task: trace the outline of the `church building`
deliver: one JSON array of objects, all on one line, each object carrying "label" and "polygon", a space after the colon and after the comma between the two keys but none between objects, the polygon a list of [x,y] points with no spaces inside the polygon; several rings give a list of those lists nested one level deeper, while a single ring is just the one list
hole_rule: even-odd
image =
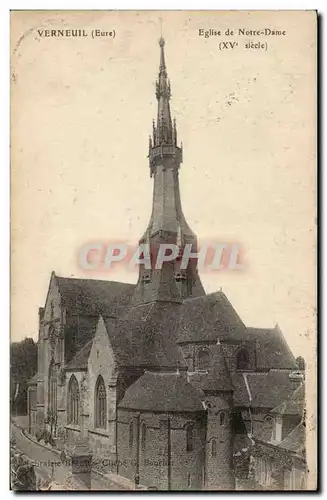
[{"label": "church building", "polygon": [[[38,371],[31,383],[29,412],[31,433],[36,435],[44,429],[51,429],[55,441],[66,448],[79,442],[86,444],[94,459],[98,458],[108,470],[148,487],[160,490],[234,490],[238,479],[234,464],[239,445],[261,431],[266,415],[281,404],[296,388],[293,375],[297,368],[294,357],[279,327],[271,328],[251,328],[246,326],[222,291],[206,294],[197,270],[191,266],[180,270],[180,260],[163,262],[162,269],[147,269],[140,264],[137,284],[131,284],[102,280],[67,278],[52,273],[44,306],[39,308]],[[153,186],[152,212],[148,226],[140,241],[149,245],[154,255],[162,243],[176,244],[181,248],[190,243],[194,253],[198,248],[197,237],[188,224],[182,210],[179,182],[179,171],[183,158],[182,146],[178,143],[176,122],[171,117],[170,103],[171,91],[165,62],[164,39],[159,38],[160,60],[158,80],[156,84],[157,116],[149,143],[149,163]]]}]

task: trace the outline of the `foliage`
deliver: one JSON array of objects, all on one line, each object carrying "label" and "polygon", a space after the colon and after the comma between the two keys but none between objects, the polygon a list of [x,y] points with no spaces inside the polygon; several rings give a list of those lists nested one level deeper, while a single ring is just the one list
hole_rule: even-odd
[{"label": "foliage", "polygon": [[14,491],[34,491],[36,488],[36,479],[33,465],[24,455],[15,448],[15,446],[11,446],[10,452],[11,464],[11,486]]},{"label": "foliage", "polygon": [[[37,371],[37,345],[32,338],[26,338],[20,342],[11,343],[10,348],[11,373],[10,384],[10,388],[11,410],[16,414],[22,415],[27,413],[27,394],[28,382]],[[19,385],[19,389],[15,399],[17,383]]]},{"label": "foliage", "polygon": [[48,408],[47,415],[47,422],[49,426],[50,424],[50,431],[46,431],[48,434],[45,435],[45,442],[50,444],[51,446],[55,446],[55,441],[53,437],[54,431],[56,427],[57,423],[57,415],[55,411],[50,408]]}]

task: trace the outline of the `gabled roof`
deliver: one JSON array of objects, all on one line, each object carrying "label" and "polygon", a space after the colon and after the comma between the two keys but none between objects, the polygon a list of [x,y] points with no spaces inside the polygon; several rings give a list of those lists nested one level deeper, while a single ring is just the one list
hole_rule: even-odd
[{"label": "gabled roof", "polygon": [[[104,324],[118,365],[126,367],[130,366],[135,367],[169,369],[183,368],[186,366],[180,349],[175,340],[176,336],[176,319],[180,305],[168,303],[154,303],[131,307],[122,318],[103,317]],[[66,366],[66,370],[86,369],[93,340],[90,340],[74,357]]]},{"label": "gabled roof", "polygon": [[245,326],[226,296],[223,292],[216,292],[210,294],[185,300],[181,307],[181,312],[179,322],[178,338],[177,339],[178,343],[195,342],[216,342],[218,337],[223,340],[227,335],[237,331],[241,333],[245,328]]},{"label": "gabled roof", "polygon": [[123,399],[119,404],[119,408],[122,408],[141,411],[162,412],[192,412],[205,411],[200,398],[203,397],[202,393],[187,381],[186,377],[178,373],[150,372],[146,372],[131,386],[126,391]]},{"label": "gabled roof", "polygon": [[35,373],[33,377],[28,381],[28,385],[37,385],[37,381],[38,373]]},{"label": "gabled roof", "polygon": [[117,321],[117,331],[123,340],[125,349],[129,345],[129,349],[128,354],[129,358],[128,362],[129,366],[136,366],[149,369],[156,368],[163,368],[168,369],[175,368],[182,368],[186,366],[181,350],[176,343],[176,326],[179,316],[181,305],[175,303],[157,302],[155,303],[140,305],[129,309],[125,316]]},{"label": "gabled roof", "polygon": [[291,433],[286,436],[286,438],[277,445],[280,448],[284,449],[302,456],[304,456],[305,452],[306,434],[305,427],[302,423],[295,427]]},{"label": "gabled roof", "polygon": [[[129,337],[126,337],[124,330],[119,330],[117,327],[117,320],[114,318],[107,318],[99,316],[97,319],[97,326],[103,319],[104,326],[116,359],[118,365],[128,365],[129,355],[131,349]],[[88,366],[88,361],[92,347],[94,338],[93,338],[83,346],[75,355],[69,363],[65,366],[65,370],[70,371],[86,370]]]},{"label": "gabled roof", "polygon": [[232,381],[234,388],[234,405],[237,407],[242,407],[261,408],[272,409],[276,407],[280,404],[292,394],[294,390],[294,383],[289,377],[290,371],[272,370],[268,372],[253,372],[243,373],[237,372],[232,375]]},{"label": "gabled roof", "polygon": [[107,316],[111,316],[115,317],[121,313],[122,308],[128,304],[134,289],[136,285],[104,280],[82,279],[62,277],[56,277],[63,307],[70,313],[77,313],[93,315],[101,314]]},{"label": "gabled roof", "polygon": [[257,368],[262,370],[269,369],[288,369],[297,370],[297,367],[295,359],[286,341],[280,328],[276,324],[275,328],[255,328],[247,327],[245,331],[242,334],[242,340],[247,341],[255,341],[256,343]]},{"label": "gabled roof", "polygon": [[290,394],[288,398],[270,412],[271,413],[283,415],[297,415],[302,416],[304,408],[305,400],[305,387],[302,383],[297,389]]},{"label": "gabled roof", "polygon": [[64,368],[65,370],[70,371],[77,371],[86,370],[88,366],[88,360],[91,350],[93,342],[92,338],[86,345],[80,349],[72,359]]}]

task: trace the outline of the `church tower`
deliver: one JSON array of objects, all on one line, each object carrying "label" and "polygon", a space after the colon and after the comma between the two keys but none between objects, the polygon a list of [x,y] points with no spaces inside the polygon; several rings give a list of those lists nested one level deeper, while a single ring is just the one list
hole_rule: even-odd
[{"label": "church tower", "polygon": [[206,440],[205,489],[212,490],[235,490],[235,481],[233,467],[234,434],[232,420],[233,396],[233,388],[230,375],[219,339],[216,345],[211,348],[212,360],[211,368],[202,387],[205,397],[205,402],[207,409],[207,431]]},{"label": "church tower", "polygon": [[[197,238],[187,223],[182,210],[179,185],[179,169],[183,159],[182,145],[178,145],[176,121],[172,121],[170,108],[171,88],[167,74],[164,48],[165,42],[162,36],[159,41],[160,51],[160,61],[158,78],[156,84],[156,97],[158,102],[157,119],[153,123],[153,130],[149,140],[149,156],[150,176],[154,179],[152,212],[149,224],[139,243],[147,248],[151,257],[151,270],[148,265],[140,265],[139,272],[139,277],[134,298],[134,304],[148,303],[156,301],[178,303],[191,296],[206,295],[197,272],[195,261],[191,259],[186,269],[181,269],[181,256],[186,244],[193,254],[198,250]],[[156,269],[155,265],[160,247],[165,244],[177,245],[179,249],[179,256],[173,261],[164,262],[161,269]],[[166,255],[170,255],[168,249]]]}]

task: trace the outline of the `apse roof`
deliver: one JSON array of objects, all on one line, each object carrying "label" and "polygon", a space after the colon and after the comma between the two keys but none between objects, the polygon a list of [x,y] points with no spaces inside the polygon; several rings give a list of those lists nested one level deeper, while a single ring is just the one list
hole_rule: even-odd
[{"label": "apse roof", "polygon": [[203,394],[191,384],[187,381],[186,377],[178,373],[152,372],[145,372],[135,383],[126,390],[125,395],[118,407],[133,410],[156,412],[194,412],[205,411],[202,402]]}]

